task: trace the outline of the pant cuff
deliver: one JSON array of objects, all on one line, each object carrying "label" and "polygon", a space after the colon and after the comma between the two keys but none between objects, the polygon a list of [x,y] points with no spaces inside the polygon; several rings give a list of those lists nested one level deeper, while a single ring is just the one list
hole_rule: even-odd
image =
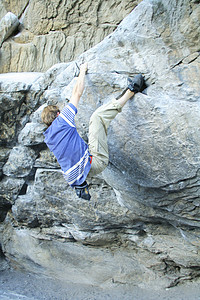
[{"label": "pant cuff", "polygon": [[112,98],[112,103],[114,106],[118,111],[119,112],[123,111],[122,110],[122,107],[119,103],[117,99],[116,101],[115,97],[113,100]]}]

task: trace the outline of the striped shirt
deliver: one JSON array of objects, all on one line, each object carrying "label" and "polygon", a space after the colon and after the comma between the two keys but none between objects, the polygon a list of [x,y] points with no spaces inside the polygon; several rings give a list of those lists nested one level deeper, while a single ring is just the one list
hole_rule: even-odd
[{"label": "striped shirt", "polygon": [[64,177],[69,185],[73,186],[82,184],[85,180],[89,172],[91,167],[90,160],[90,154],[88,148],[88,146],[79,135],[76,128],[74,119],[77,112],[77,108],[70,102],[61,112],[58,117],[54,120],[49,128],[44,132],[45,138],[45,142],[50,150],[54,153],[61,167]]}]

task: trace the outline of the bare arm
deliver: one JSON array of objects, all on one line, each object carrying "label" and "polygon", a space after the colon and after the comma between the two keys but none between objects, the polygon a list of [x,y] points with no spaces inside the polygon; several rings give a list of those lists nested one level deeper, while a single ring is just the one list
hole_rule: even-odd
[{"label": "bare arm", "polygon": [[71,103],[77,108],[79,102],[84,90],[85,80],[85,76],[87,69],[88,65],[89,64],[85,63],[80,66],[80,72],[75,85],[72,92],[72,96],[70,102]]}]

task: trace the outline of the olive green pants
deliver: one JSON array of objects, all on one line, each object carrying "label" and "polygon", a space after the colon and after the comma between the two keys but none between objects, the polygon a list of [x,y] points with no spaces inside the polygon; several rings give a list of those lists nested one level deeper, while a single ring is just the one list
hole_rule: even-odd
[{"label": "olive green pants", "polygon": [[106,104],[99,107],[92,115],[90,119],[89,130],[89,142],[88,140],[90,154],[92,155],[92,162],[90,171],[87,177],[91,177],[98,174],[104,170],[108,164],[109,160],[109,156],[107,138],[107,131],[110,123],[122,109],[122,107],[115,98],[112,101]]}]

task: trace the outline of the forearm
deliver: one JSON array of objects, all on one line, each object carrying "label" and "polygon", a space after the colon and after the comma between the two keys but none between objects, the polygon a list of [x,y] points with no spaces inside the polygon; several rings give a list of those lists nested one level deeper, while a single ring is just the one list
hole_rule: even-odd
[{"label": "forearm", "polygon": [[80,66],[80,72],[75,85],[72,92],[72,96],[70,101],[73,105],[77,107],[80,99],[83,93],[85,85],[85,76],[87,69],[87,63],[84,64]]},{"label": "forearm", "polygon": [[74,88],[74,92],[78,94],[80,98],[82,95],[84,90],[85,84],[85,78],[86,70],[84,69],[80,69],[80,72],[78,77],[77,80],[76,84]]}]

